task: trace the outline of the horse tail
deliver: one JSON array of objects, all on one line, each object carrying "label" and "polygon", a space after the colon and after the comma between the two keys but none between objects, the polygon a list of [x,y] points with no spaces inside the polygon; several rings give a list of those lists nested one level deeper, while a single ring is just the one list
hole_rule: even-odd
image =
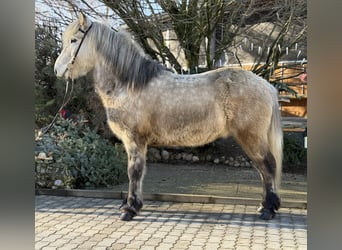
[{"label": "horse tail", "polygon": [[271,121],[268,133],[268,142],[270,146],[270,150],[274,157],[276,162],[276,173],[275,180],[276,188],[280,188],[281,177],[282,171],[283,146],[283,134],[281,120],[281,116],[277,97],[275,97],[273,102],[272,113]]}]

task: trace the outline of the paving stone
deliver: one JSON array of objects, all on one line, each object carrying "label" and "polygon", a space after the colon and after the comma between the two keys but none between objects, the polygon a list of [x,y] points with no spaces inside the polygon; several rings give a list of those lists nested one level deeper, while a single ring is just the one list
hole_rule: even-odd
[{"label": "paving stone", "polygon": [[258,236],[254,236],[252,239],[252,244],[265,244],[266,240],[266,238],[264,237]]},{"label": "paving stone", "polygon": [[235,245],[235,241],[222,241],[220,245],[220,248],[225,249],[233,249]]},{"label": "paving stone", "polygon": [[307,245],[307,238],[296,238],[296,240],[297,244],[306,245]]},{"label": "paving stone", "polygon": [[178,249],[176,248],[186,249],[190,246],[191,242],[189,241],[183,241],[185,240],[181,241],[180,240],[178,241],[174,244],[174,248]]},{"label": "paving stone", "polygon": [[145,241],[140,241],[134,240],[132,241],[128,244],[126,244],[124,249],[140,249],[143,245],[144,247]]},{"label": "paving stone", "polygon": [[280,249],[285,250],[292,250],[298,248],[294,246],[284,246]]},{"label": "paving stone", "polygon": [[165,238],[169,233],[170,232],[156,231],[158,232],[154,233],[154,237],[157,238]]},{"label": "paving stone", "polygon": [[199,246],[190,245],[187,250],[203,250],[203,247]]},{"label": "paving stone", "polygon": [[160,243],[162,244],[158,244],[160,245],[156,247],[156,250],[167,250],[172,249],[172,248],[174,244],[170,243]]},{"label": "paving stone", "polygon": [[95,241],[101,241],[109,236],[107,235],[98,233],[94,235],[91,237],[87,237],[90,238]]},{"label": "paving stone", "polygon": [[250,247],[251,250],[264,250],[265,249],[265,245],[263,244],[252,244]]},{"label": "paving stone", "polygon": [[279,242],[272,242],[268,241],[267,243],[266,241],[266,245],[267,249],[277,249],[275,250],[281,249],[281,243]]},{"label": "paving stone", "polygon": [[83,248],[86,249],[90,249],[94,247],[96,247],[94,246],[98,243],[92,241],[89,241],[85,242],[81,244],[77,245],[78,250],[79,249]]},{"label": "paving stone", "polygon": [[207,242],[206,240],[200,241],[202,240],[193,240],[191,243],[192,246],[203,246],[204,247]]},{"label": "paving stone", "polygon": [[298,244],[297,247],[298,250],[307,250],[307,244]]},{"label": "paving stone", "polygon": [[[107,236],[113,238],[117,238],[117,239],[124,235],[129,235],[127,231],[127,233],[123,232],[119,231],[121,232],[115,231],[113,232]],[[140,235],[140,233],[136,235],[132,235],[135,236]]]},{"label": "paving stone", "polygon": [[250,246],[248,245],[250,245],[250,241],[245,239],[240,239],[236,241],[236,245],[240,247]]},{"label": "paving stone", "polygon": [[[126,232],[119,232],[117,233],[121,233],[127,236],[135,236],[140,234],[144,232],[144,230],[140,229],[132,229]],[[108,230],[113,231],[113,227],[111,227],[106,230]],[[113,232],[108,233],[110,234]]]},{"label": "paving stone", "polygon": [[179,240],[190,241],[192,241],[195,236],[194,234],[185,233],[179,237]]},{"label": "paving stone", "polygon": [[53,242],[63,237],[63,235],[59,234],[54,234],[50,235],[44,239],[46,241]]},{"label": "paving stone", "polygon": [[[129,236],[125,235],[116,240],[117,244],[118,243],[121,243],[128,244],[133,241],[133,240],[135,236]],[[114,239],[113,241],[114,237],[113,239],[112,237],[112,242],[115,241]]]},{"label": "paving stone", "polygon": [[42,240],[40,241],[35,243],[35,249],[42,249],[43,247],[47,246],[52,242],[48,241],[44,241]]},{"label": "paving stone", "polygon": [[45,237],[44,238],[56,233],[58,231],[54,230],[40,230],[36,228],[35,233],[37,234],[35,235],[40,235],[41,237]]},{"label": "paving stone", "polygon": [[239,238],[248,239],[250,239],[252,236],[252,232],[251,231],[247,232],[240,231],[239,234]]},{"label": "paving stone", "polygon": [[67,250],[74,250],[79,249],[78,246],[80,245],[76,244],[66,243],[68,244],[62,245],[64,246],[60,249]]},{"label": "paving stone", "polygon": [[80,236],[78,237],[77,237],[73,239],[72,238],[69,242],[73,244],[79,244],[79,245],[84,243],[88,241],[89,239],[89,237],[84,237]]},{"label": "paving stone", "polygon": [[164,243],[173,244],[180,238],[177,236],[168,235],[164,237],[162,241]]},{"label": "paving stone", "polygon": [[146,245],[142,246],[139,250],[154,250],[157,248],[155,246],[151,246]]},{"label": "paving stone", "polygon": [[56,250],[57,248],[56,247],[46,246],[47,247],[43,247],[42,250]]},{"label": "paving stone", "polygon": [[162,239],[150,239],[144,242],[146,243],[143,245],[150,246],[154,246],[156,247],[161,243]]},{"label": "paving stone", "polygon": [[[91,249],[94,250],[108,250],[108,247],[102,246],[95,246]],[[85,250],[89,250],[89,248],[87,249],[83,249]]]},{"label": "paving stone", "polygon": [[295,230],[295,232],[294,233],[297,238],[307,238],[307,233],[305,229],[305,231],[301,230]]},{"label": "paving stone", "polygon": [[282,239],[287,240],[293,240],[294,238],[294,234],[292,233],[282,233],[281,236]]},{"label": "paving stone", "polygon": [[292,240],[282,240],[281,243],[283,247],[292,247],[292,249],[295,248],[296,243]]},{"label": "paving stone", "polygon": [[[117,241],[115,240],[117,239],[111,238],[106,238],[102,240],[103,241],[98,242],[97,246],[100,246],[109,247],[115,242]],[[120,243],[121,243],[125,244],[125,242],[121,242],[118,240],[117,242]],[[128,243],[130,242],[127,242],[126,245]],[[121,237],[120,241],[122,239]]]},{"label": "paving stone", "polygon": [[147,241],[151,236],[151,234],[142,233],[138,235],[135,237],[135,240],[140,240]]},{"label": "paving stone", "polygon": [[278,242],[280,241],[280,235],[268,235],[265,237],[263,237],[269,241]]},{"label": "paving stone", "polygon": [[[81,233],[78,232],[78,233],[72,231],[70,232],[66,232],[63,236],[63,238],[67,239],[71,239],[73,240],[80,237],[81,236]],[[65,232],[63,231],[59,232],[61,233]],[[86,236],[84,235],[82,235],[82,236]]]},{"label": "paving stone", "polygon": [[81,234],[84,236],[89,236],[89,237],[94,235],[100,232],[98,231],[100,230],[89,229],[87,230],[83,233]]},{"label": "paving stone", "polygon": [[207,241],[209,243],[219,243],[222,239],[222,237],[212,236],[210,236]]},{"label": "paving stone", "polygon": [[71,240],[68,239],[58,239],[56,240],[52,242],[51,242],[49,246],[51,246],[59,248],[66,244]]},{"label": "paving stone", "polygon": [[204,249],[207,250],[215,250],[219,249],[220,245],[219,243],[215,243],[207,242],[209,243],[205,244]]},{"label": "paving stone", "polygon": [[169,235],[174,236],[179,236],[183,234],[184,230],[174,229],[170,232],[169,231]]},{"label": "paving stone", "polygon": [[249,250],[252,248],[248,245],[241,245],[237,244],[236,247],[236,249],[241,250]]},{"label": "paving stone", "polygon": [[113,212],[121,201],[112,199],[72,197],[36,196],[35,228],[36,238],[35,249],[41,250],[46,249],[104,249],[108,250],[131,249],[159,249],[163,250],[172,249],[177,250],[218,249],[223,250],[236,249],[240,250],[247,249],[290,249],[299,250],[307,248],[307,237],[306,210],[282,208],[274,220],[265,222],[259,219],[255,211],[255,206],[219,204],[180,203],[164,202],[153,202],[145,201],[144,206],[145,211],[129,222],[119,221],[119,214]]},{"label": "paving stone", "polygon": [[170,232],[173,227],[173,226],[164,225],[158,229],[160,230],[158,231]]}]

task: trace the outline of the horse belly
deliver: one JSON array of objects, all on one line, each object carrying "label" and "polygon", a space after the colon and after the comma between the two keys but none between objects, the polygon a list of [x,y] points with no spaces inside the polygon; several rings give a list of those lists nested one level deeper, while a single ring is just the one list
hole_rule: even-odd
[{"label": "horse belly", "polygon": [[212,142],[218,138],[227,136],[228,132],[226,129],[226,123],[223,117],[216,116],[216,117],[208,116],[201,120],[195,119],[191,121],[177,117],[173,117],[156,123],[152,126],[152,130],[150,144],[155,145],[180,146],[198,146],[206,144]]},{"label": "horse belly", "polygon": [[226,136],[222,133],[218,133],[217,131],[210,131],[202,129],[195,130],[185,129],[181,129],[177,131],[169,131],[163,135],[158,134],[151,137],[150,145],[154,145],[175,146],[198,146],[206,144],[211,142],[221,137]]}]

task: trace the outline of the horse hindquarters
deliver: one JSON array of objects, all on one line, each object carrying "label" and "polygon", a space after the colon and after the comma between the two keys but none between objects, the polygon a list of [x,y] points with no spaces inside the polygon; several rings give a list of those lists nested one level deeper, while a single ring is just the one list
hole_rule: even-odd
[{"label": "horse hindquarters", "polygon": [[268,119],[270,122],[268,127],[265,129],[262,125],[264,121],[258,120],[254,120],[252,125],[248,127],[248,129],[239,130],[234,136],[249,157],[254,163],[254,165],[260,175],[263,187],[263,197],[262,206],[260,209],[261,214],[260,218],[267,220],[272,219],[275,215],[275,210],[278,210],[280,206],[280,199],[276,188],[279,186],[281,172],[282,150],[282,133],[280,121],[280,116],[276,113],[279,112],[276,105],[273,106],[271,116],[260,116],[259,119]]}]

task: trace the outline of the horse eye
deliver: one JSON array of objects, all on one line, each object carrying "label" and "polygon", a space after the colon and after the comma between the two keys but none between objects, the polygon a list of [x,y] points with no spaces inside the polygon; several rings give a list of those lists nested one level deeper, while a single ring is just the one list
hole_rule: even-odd
[{"label": "horse eye", "polygon": [[77,39],[71,39],[71,43],[73,43],[77,42]]}]

